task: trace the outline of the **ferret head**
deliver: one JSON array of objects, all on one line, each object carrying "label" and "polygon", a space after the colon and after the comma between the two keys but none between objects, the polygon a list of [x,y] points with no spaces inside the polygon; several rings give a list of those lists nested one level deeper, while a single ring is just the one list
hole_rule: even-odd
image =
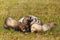
[{"label": "ferret head", "polygon": [[11,28],[9,27],[14,28],[17,26],[17,21],[14,19],[10,17],[8,17],[5,21],[5,25],[4,23],[5,28]]},{"label": "ferret head", "polygon": [[23,23],[27,24],[31,24],[30,23],[32,20],[30,16],[25,16],[24,21],[23,19]]},{"label": "ferret head", "polygon": [[57,23],[53,22],[51,24],[50,22],[50,27],[53,27],[57,25]]}]

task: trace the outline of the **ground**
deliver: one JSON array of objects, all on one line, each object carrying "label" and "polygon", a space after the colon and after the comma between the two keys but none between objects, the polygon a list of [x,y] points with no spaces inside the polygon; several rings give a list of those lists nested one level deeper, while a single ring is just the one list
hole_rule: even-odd
[{"label": "ground", "polygon": [[[0,0],[0,40],[60,40],[60,24],[59,26],[60,22],[60,0]],[[24,16],[26,16],[27,15],[33,15],[37,17],[42,19],[43,23],[52,22],[56,22],[58,25],[54,28],[44,33],[28,33],[27,35],[23,33],[18,31],[14,31],[13,29],[9,30],[5,29],[4,26],[5,19],[9,16],[10,16],[17,20],[17,21]]]}]

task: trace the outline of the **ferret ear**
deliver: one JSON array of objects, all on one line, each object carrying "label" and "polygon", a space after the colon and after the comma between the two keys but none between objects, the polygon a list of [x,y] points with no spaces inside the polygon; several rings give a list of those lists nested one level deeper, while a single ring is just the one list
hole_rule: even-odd
[{"label": "ferret ear", "polygon": [[56,25],[58,24],[56,22],[52,22]]},{"label": "ferret ear", "polygon": [[57,25],[57,23],[54,23],[54,25]]},{"label": "ferret ear", "polygon": [[53,25],[57,25],[57,23],[56,22],[52,22]]},{"label": "ferret ear", "polygon": [[10,29],[9,26],[5,24],[4,23],[4,28],[7,29],[11,30]]},{"label": "ferret ear", "polygon": [[11,16],[8,16],[7,19],[12,18]]}]

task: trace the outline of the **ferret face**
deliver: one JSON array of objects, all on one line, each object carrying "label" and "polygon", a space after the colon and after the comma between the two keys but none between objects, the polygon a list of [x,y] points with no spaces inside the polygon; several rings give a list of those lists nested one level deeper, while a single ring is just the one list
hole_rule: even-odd
[{"label": "ferret face", "polygon": [[50,25],[52,27],[56,26],[58,24],[54,22],[51,22]]},{"label": "ferret face", "polygon": [[38,24],[33,24],[31,27],[31,32],[41,32],[42,30],[42,26]]},{"label": "ferret face", "polygon": [[28,24],[32,21],[31,17],[30,16],[26,16],[23,21],[23,23]]},{"label": "ferret face", "polygon": [[5,28],[9,28],[12,27],[13,28],[17,26],[17,21],[14,19],[10,17],[8,17],[5,22]]}]

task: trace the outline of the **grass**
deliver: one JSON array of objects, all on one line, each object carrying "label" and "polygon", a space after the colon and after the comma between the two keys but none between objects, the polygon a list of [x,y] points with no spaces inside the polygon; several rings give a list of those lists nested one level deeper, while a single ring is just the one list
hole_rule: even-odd
[{"label": "grass", "polygon": [[[60,22],[60,0],[0,0],[0,40],[60,40],[60,24],[59,26]],[[37,17],[42,19],[43,23],[52,22],[53,21],[57,23],[58,25],[54,28],[53,29],[48,31],[44,33],[38,33],[34,34],[36,33],[31,33],[27,34],[27,35],[21,32],[15,31],[13,29],[9,30],[6,30],[4,27],[4,22],[7,17],[10,16],[16,19],[17,20],[18,20],[22,17],[27,15],[33,15]]]}]

